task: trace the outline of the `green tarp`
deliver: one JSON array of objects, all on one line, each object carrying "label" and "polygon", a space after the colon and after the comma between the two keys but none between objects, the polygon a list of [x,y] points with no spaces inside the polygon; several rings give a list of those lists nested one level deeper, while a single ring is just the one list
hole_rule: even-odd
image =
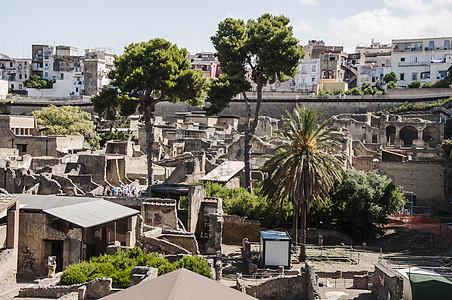
[{"label": "green tarp", "polygon": [[452,283],[450,279],[440,276],[418,274],[408,273],[408,277],[409,276],[413,300],[435,299],[452,299]]}]

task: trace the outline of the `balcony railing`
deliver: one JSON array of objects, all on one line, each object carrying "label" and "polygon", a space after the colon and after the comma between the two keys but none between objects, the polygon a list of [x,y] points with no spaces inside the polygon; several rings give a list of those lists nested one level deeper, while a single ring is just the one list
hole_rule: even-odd
[{"label": "balcony railing", "polygon": [[419,61],[417,62],[399,62],[398,65],[400,67],[404,67],[421,66],[429,66],[431,63],[431,61]]},{"label": "balcony railing", "polygon": [[422,51],[422,48],[420,47],[411,47],[401,48],[395,47],[393,50],[393,52],[417,52]]}]

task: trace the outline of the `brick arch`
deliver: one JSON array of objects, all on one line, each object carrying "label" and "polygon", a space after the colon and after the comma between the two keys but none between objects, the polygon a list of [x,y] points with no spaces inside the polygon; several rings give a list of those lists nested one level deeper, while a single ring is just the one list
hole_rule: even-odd
[{"label": "brick arch", "polygon": [[418,139],[418,130],[413,126],[406,126],[402,128],[401,129],[399,133],[399,137],[403,142],[403,146],[406,147],[411,147],[413,142],[413,140]]},{"label": "brick arch", "polygon": [[430,148],[433,148],[440,143],[440,131],[437,127],[433,126],[427,126],[423,131],[423,135],[422,137],[423,141],[428,143]]}]

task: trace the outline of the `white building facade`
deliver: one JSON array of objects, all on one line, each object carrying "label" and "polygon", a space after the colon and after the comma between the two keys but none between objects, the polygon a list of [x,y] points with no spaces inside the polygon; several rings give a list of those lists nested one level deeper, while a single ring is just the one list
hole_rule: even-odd
[{"label": "white building facade", "polygon": [[316,59],[304,59],[298,66],[298,72],[295,78],[295,83],[296,85],[295,90],[299,91],[312,92],[314,86],[319,84],[320,76],[320,58]]},{"label": "white building facade", "polygon": [[422,84],[426,82],[432,83],[447,76],[447,70],[452,64],[452,37],[444,37],[440,38],[399,39],[392,41],[392,51],[391,62],[392,70],[397,75],[398,79],[397,85],[401,87],[405,87],[413,81],[420,81]]}]

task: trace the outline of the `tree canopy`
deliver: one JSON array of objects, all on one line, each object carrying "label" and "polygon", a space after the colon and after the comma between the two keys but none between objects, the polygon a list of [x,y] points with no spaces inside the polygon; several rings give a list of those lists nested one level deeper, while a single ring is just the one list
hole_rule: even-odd
[{"label": "tree canopy", "polygon": [[[244,158],[245,162],[245,174],[247,187],[251,192],[251,181],[249,157],[251,148],[250,142],[256,128],[260,111],[260,106],[262,99],[262,89],[263,85],[274,82],[278,80],[282,82],[287,80],[295,75],[299,63],[304,55],[303,49],[298,45],[298,41],[293,35],[293,29],[289,24],[290,20],[284,16],[274,16],[270,14],[264,14],[256,20],[252,19],[245,22],[239,19],[227,18],[219,23],[217,32],[211,39],[221,66],[222,73],[218,79],[211,82],[207,100],[211,104],[207,111],[211,115],[220,112],[226,107],[233,96],[242,93],[246,101],[246,121]],[[252,123],[250,123],[251,115],[251,109],[245,92],[250,91],[252,87],[251,83],[256,84],[257,100]]]},{"label": "tree canopy", "polygon": [[148,168],[148,186],[152,185],[154,180],[152,165],[152,149],[154,140],[152,122],[156,104],[162,101],[176,102],[181,101],[190,105],[198,105],[202,102],[206,85],[202,72],[190,69],[190,63],[187,58],[187,50],[160,38],[156,38],[147,42],[133,43],[126,47],[123,55],[116,57],[114,63],[115,68],[107,75],[112,79],[112,85],[115,89],[101,92],[98,97],[108,100],[94,98],[94,105],[96,110],[101,110],[101,107],[110,107],[114,110],[120,110],[121,115],[130,115],[138,109],[143,115],[143,119],[146,127],[146,149]]},{"label": "tree canopy", "polygon": [[100,139],[96,131],[96,127],[91,119],[91,113],[80,111],[78,107],[74,106],[64,106],[58,107],[50,104],[49,106],[33,112],[33,116],[36,118],[37,124],[45,127],[43,133],[47,135],[83,135],[85,139],[90,145],[91,147],[98,148]]},{"label": "tree canopy", "polygon": [[335,182],[342,179],[342,163],[331,154],[337,152],[339,144],[337,140],[332,137],[331,132],[333,128],[327,127],[331,119],[322,122],[323,115],[318,111],[303,107],[296,110],[293,115],[287,112],[287,117],[283,117],[283,129],[278,131],[276,137],[277,144],[274,155],[265,163],[263,169],[268,172],[268,176],[263,183],[263,192],[271,198],[279,198],[285,196],[292,200],[293,206],[295,240],[298,242],[298,219],[301,214],[300,260],[304,261],[306,257],[305,245],[306,241],[306,216],[312,203],[319,199],[320,195],[328,193],[333,187]]},{"label": "tree canopy", "polygon": [[51,80],[44,79],[38,75],[33,75],[33,74],[29,76],[29,77],[24,83],[25,87],[29,88],[42,89],[49,89],[53,88],[53,84],[55,83],[55,79],[49,79]]},{"label": "tree canopy", "polygon": [[325,205],[315,205],[310,216],[312,225],[318,226],[319,222],[326,224],[330,224],[334,221],[341,231],[349,235],[356,241],[361,241],[365,239],[374,237],[380,231],[382,227],[387,221],[387,217],[400,212],[405,202],[403,194],[399,187],[389,177],[380,175],[377,171],[365,172],[352,169],[344,170],[343,177],[343,181],[336,183],[335,187]]},{"label": "tree canopy", "polygon": [[395,72],[391,72],[387,74],[383,77],[384,81],[388,84],[390,82],[394,82],[395,84],[398,80],[397,75],[396,76]]}]

